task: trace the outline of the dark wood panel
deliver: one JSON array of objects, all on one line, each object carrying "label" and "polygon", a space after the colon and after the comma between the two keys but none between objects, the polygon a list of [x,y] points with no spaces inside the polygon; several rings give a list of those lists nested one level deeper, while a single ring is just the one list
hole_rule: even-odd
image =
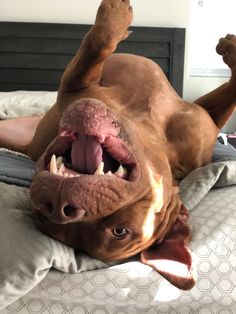
[{"label": "dark wood panel", "polygon": [[8,84],[12,83],[31,84],[38,84],[43,85],[41,84],[48,85],[46,84],[58,86],[59,82],[59,80],[63,72],[64,71],[43,70],[36,70],[38,71],[23,69],[3,69],[1,70],[0,81],[0,86],[3,82]]},{"label": "dark wood panel", "polygon": [[[40,38],[46,38],[75,39],[82,38],[85,34],[91,27],[91,25],[81,24],[70,24],[48,23],[40,23],[18,22],[0,22],[0,37],[16,37],[23,38],[21,37]],[[158,41],[167,42],[172,40],[174,32],[176,28],[145,27],[129,27],[132,32],[128,39],[130,41],[140,39],[145,42],[146,41]]]},{"label": "dark wood panel", "polygon": [[169,62],[170,64],[170,62],[169,58],[151,58],[151,60],[158,64],[162,69],[165,73],[168,73],[170,69]]},{"label": "dark wood panel", "polygon": [[[40,70],[59,70],[63,71],[67,65],[73,57],[73,55],[63,56],[65,55],[50,55],[28,54],[14,54],[14,57],[10,54],[4,53],[0,53],[0,68],[5,69],[34,69],[35,71]],[[169,58],[160,58],[149,56],[147,56],[155,62],[162,68],[164,72],[169,72]]]},{"label": "dark wood panel", "polygon": [[[0,90],[13,90],[19,86],[19,89],[51,90],[58,87],[60,77],[64,69],[78,49],[82,39],[86,32],[90,29],[91,25],[63,24],[41,23],[0,22]],[[131,27],[132,33],[127,40],[119,44],[116,52],[123,52],[146,56],[161,66],[173,86],[180,95],[182,95],[185,34],[185,30],[178,28],[133,27]]]},{"label": "dark wood panel", "polygon": [[91,25],[68,24],[48,23],[40,23],[18,22],[0,22],[0,37],[6,37],[6,36],[23,38],[21,37],[42,38],[68,38],[66,39],[72,38],[76,39],[79,38],[83,38],[84,34],[90,29]]},{"label": "dark wood panel", "polygon": [[[0,53],[4,52],[5,53],[28,53],[29,51],[34,54],[67,54],[74,55],[79,48],[81,41],[80,39],[73,40],[71,39],[61,39],[39,38],[21,38],[5,37],[1,38]],[[120,43],[118,47],[117,52],[122,52],[133,53],[143,55],[150,57],[165,57],[170,56],[170,47],[169,43],[160,42],[152,43],[154,42],[132,41],[126,41]]]},{"label": "dark wood panel", "polygon": [[[54,54],[75,54],[78,49],[80,45],[81,41],[80,39],[69,39],[47,38],[25,38],[13,37],[7,36],[9,37],[2,37],[1,39],[0,52],[10,52],[14,51],[16,53],[27,53],[30,51],[31,53]],[[14,46],[12,45],[14,41]]]},{"label": "dark wood panel", "polygon": [[175,86],[176,91],[182,96],[183,88],[184,65],[184,60],[185,40],[185,31],[182,29],[175,29],[173,38],[172,47],[170,69],[170,74],[169,79],[172,85]]},{"label": "dark wood panel", "polygon": [[132,42],[126,41],[120,43],[116,51],[117,52],[124,52],[133,54],[142,55],[151,58],[155,58],[159,57],[161,58],[166,57],[170,57],[171,50],[170,47],[169,43],[162,43],[164,42],[159,43],[155,42],[156,43],[150,42],[146,42],[140,41]]},{"label": "dark wood panel", "polygon": [[4,69],[10,68],[23,69],[45,69],[60,70],[64,70],[67,65],[73,57],[74,55],[56,55],[50,54],[52,55],[42,54],[26,54],[16,53],[18,54],[12,53],[0,53],[0,67]]},{"label": "dark wood panel", "polygon": [[34,84],[29,82],[25,83],[9,83],[3,82],[5,83],[0,83],[1,85],[1,90],[7,92],[19,90],[36,91],[53,91],[57,90],[58,84],[48,84],[43,83],[43,84],[38,83]]}]

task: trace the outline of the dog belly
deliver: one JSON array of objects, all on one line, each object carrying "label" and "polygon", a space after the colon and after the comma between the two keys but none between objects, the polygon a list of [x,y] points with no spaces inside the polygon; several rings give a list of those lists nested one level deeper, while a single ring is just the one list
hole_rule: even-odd
[{"label": "dog belly", "polygon": [[189,172],[196,168],[207,164],[211,161],[213,148],[219,131],[218,129],[209,115],[203,108],[197,105],[193,104],[190,105],[186,104],[185,109],[176,114],[170,119],[166,129],[166,133],[169,156],[173,177],[177,180],[184,178]]},{"label": "dog belly", "polygon": [[164,73],[158,65],[149,59],[145,58],[145,57],[128,54],[113,54],[105,61],[100,83],[101,86],[108,87],[112,87],[115,89],[114,94],[119,95],[120,103],[130,107],[135,107],[139,110],[143,106],[148,107],[151,100],[156,99],[161,93],[161,102],[163,99],[163,95],[167,95],[164,98],[168,99],[168,102],[171,98],[175,98],[178,96],[167,79]]}]

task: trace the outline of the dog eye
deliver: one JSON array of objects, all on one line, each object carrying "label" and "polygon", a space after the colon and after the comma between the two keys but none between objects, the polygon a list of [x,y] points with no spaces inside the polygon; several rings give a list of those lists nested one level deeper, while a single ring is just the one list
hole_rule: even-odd
[{"label": "dog eye", "polygon": [[124,228],[116,228],[112,229],[112,234],[117,238],[123,238],[128,234],[128,230]]}]

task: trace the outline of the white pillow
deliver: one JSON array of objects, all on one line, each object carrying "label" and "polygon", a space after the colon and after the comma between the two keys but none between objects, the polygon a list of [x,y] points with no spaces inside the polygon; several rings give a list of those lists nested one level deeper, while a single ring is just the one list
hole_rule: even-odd
[{"label": "white pillow", "polygon": [[57,92],[43,91],[14,91],[12,92],[0,92],[0,119],[14,118],[18,116],[24,116],[37,115],[42,113],[48,110],[56,101],[57,96]]}]

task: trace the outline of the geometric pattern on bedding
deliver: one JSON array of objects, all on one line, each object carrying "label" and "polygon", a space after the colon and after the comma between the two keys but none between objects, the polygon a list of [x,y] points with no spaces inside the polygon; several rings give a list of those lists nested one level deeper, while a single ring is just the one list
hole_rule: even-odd
[{"label": "geometric pattern on bedding", "polygon": [[204,314],[213,313],[231,314],[236,313],[236,307],[235,303],[236,297],[236,186],[212,189],[191,213],[190,222],[193,234],[191,242],[195,264],[197,265],[198,277],[196,286],[191,291],[182,291],[174,287],[150,268],[137,262],[128,263],[110,268],[84,272],[77,274],[67,274],[52,270],[40,284],[29,293],[0,312],[1,314],[12,313],[28,314],[27,313],[55,314],[66,313],[122,314],[143,313],[151,314],[158,313],[177,313],[181,314],[194,313]]}]

